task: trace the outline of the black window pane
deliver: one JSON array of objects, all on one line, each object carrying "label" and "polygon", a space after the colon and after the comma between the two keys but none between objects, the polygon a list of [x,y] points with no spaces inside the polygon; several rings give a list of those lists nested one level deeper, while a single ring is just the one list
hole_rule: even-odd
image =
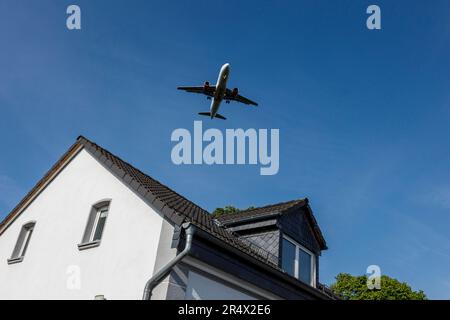
[{"label": "black window pane", "polygon": [[285,239],[283,239],[282,248],[282,269],[288,273],[293,276],[295,276],[295,252],[296,248],[294,244],[293,244],[289,241]]},{"label": "black window pane", "polygon": [[300,249],[299,252],[299,279],[304,282],[308,284],[311,284],[311,255]]},{"label": "black window pane", "polygon": [[12,254],[11,258],[14,259],[20,257],[22,252],[24,241],[26,240],[25,237],[26,237],[28,233],[24,227],[23,226],[20,232],[19,237],[14,248],[13,254]]},{"label": "black window pane", "polygon": [[30,240],[34,225],[34,221],[33,223],[29,223],[23,226],[22,227],[17,241],[12,254],[11,259],[15,259],[17,258],[24,257]]},{"label": "black window pane", "polygon": [[99,215],[98,222],[95,231],[93,239],[94,241],[96,240],[100,240],[102,236],[103,231],[107,216],[107,211],[104,211],[102,210]]},{"label": "black window pane", "polygon": [[27,231],[25,243],[22,250],[21,256],[24,257],[27,249],[28,247],[29,242],[33,231],[33,229],[31,229],[27,230]]}]

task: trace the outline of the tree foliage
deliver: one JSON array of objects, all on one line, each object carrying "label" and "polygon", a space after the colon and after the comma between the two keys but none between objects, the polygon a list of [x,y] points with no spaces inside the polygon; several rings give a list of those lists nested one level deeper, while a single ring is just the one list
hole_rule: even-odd
[{"label": "tree foliage", "polygon": [[[215,209],[212,214],[214,217],[218,217],[223,215],[234,214],[235,214],[241,211],[241,210],[233,206],[229,205],[222,208],[219,208],[221,207]],[[249,210],[255,208],[252,206],[248,208],[245,210]]]},{"label": "tree foliage", "polygon": [[413,291],[407,283],[398,281],[397,279],[391,278],[385,275],[381,276],[381,289],[369,289],[367,285],[368,276],[364,275],[360,276],[355,276],[345,273],[341,273],[336,276],[336,282],[331,285],[331,290],[336,294],[346,300],[426,300],[427,298],[425,294],[422,290],[417,291]]}]

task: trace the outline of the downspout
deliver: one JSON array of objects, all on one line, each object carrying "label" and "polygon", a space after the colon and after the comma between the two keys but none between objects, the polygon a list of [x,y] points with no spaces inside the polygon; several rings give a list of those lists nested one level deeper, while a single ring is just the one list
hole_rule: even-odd
[{"label": "downspout", "polygon": [[143,300],[150,300],[152,293],[153,289],[170,273],[174,266],[180,262],[190,251],[192,246],[192,241],[195,230],[195,228],[192,224],[188,223],[183,225],[184,230],[185,228],[186,238],[185,247],[182,252],[181,252],[164,266],[164,267],[150,278],[146,283],[143,295]]}]

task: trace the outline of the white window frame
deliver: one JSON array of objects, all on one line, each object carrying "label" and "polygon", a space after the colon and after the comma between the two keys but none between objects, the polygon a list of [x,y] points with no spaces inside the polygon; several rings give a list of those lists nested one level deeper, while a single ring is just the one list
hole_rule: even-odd
[{"label": "white window frame", "polygon": [[[83,250],[99,246],[101,242],[101,238],[103,237],[105,228],[109,217],[111,206],[111,199],[104,199],[91,206],[91,210],[89,214],[88,219],[82,239],[81,243],[77,245],[79,250]],[[94,239],[100,219],[100,215],[106,210],[106,216],[105,221],[100,239]]]},{"label": "white window frame", "polygon": [[[100,218],[101,213],[105,211],[106,211],[106,220],[107,220],[109,213],[109,203],[107,204],[102,206],[98,208],[96,208],[96,214],[93,226],[89,238],[89,242],[100,241],[101,239],[102,238],[95,240],[94,241],[94,236],[95,236]],[[103,227],[102,234],[103,236],[103,231],[105,227],[106,223],[106,221],[105,220],[105,225]]]},{"label": "white window frame", "polygon": [[303,246],[301,245],[290,237],[286,235],[283,235],[283,239],[289,241],[296,247],[295,254],[294,273],[295,277],[301,281],[299,277],[299,250],[301,250],[305,252],[310,255],[311,259],[311,283],[308,284],[316,288],[316,255],[312,252]]},{"label": "white window frame", "polygon": [[8,264],[12,264],[22,262],[24,258],[29,245],[30,240],[36,224],[36,221],[29,221],[22,226],[11,257],[7,260]]}]

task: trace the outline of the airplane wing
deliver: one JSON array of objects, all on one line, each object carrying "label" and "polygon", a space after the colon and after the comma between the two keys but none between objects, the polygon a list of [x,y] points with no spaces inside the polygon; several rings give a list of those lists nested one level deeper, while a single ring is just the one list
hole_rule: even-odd
[{"label": "airplane wing", "polygon": [[258,106],[259,105],[255,102],[249,99],[244,97],[239,94],[233,94],[233,91],[229,89],[226,89],[226,94],[224,98],[224,99],[236,101],[248,105]]},{"label": "airplane wing", "polygon": [[206,95],[212,97],[214,96],[214,94],[216,87],[215,85],[209,85],[207,86],[190,86],[192,87],[185,86],[177,87],[178,90],[183,90],[187,92],[198,93]]}]

